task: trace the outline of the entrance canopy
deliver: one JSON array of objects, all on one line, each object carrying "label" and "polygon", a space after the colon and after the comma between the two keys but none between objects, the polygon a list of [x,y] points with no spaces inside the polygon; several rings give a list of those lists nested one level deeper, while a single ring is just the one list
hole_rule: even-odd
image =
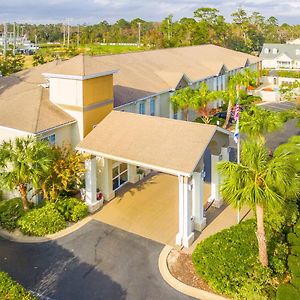
[{"label": "entrance canopy", "polygon": [[81,143],[77,146],[77,150],[94,155],[117,161],[121,161],[129,164],[136,165],[175,175],[180,175],[190,177],[193,173],[204,153],[214,136],[219,135],[223,135],[227,136],[231,133],[216,126],[184,121],[117,111],[112,111],[92,132],[85,137]]}]

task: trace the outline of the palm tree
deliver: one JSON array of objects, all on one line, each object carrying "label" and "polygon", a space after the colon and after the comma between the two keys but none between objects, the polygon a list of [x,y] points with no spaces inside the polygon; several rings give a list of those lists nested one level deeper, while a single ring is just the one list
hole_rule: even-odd
[{"label": "palm tree", "polygon": [[49,144],[43,141],[38,141],[36,138],[28,136],[28,137],[17,138],[14,140],[5,141],[0,144],[0,181],[3,187],[12,190],[18,189],[22,200],[24,210],[27,211],[29,208],[29,204],[27,196],[28,189],[28,185],[31,185],[36,188],[38,187],[40,180],[49,169],[51,164],[51,155]]},{"label": "palm tree", "polygon": [[267,246],[264,225],[264,210],[271,206],[280,205],[289,197],[298,195],[299,189],[299,179],[297,175],[297,170],[294,164],[294,160],[289,152],[274,152],[274,156],[270,157],[267,150],[262,142],[255,142],[244,142],[242,146],[241,159],[241,163],[239,164],[232,162],[222,162],[218,164],[218,169],[224,180],[221,186],[221,192],[226,202],[237,208],[241,205],[246,205],[252,208],[256,212],[257,226],[256,236],[257,236],[259,252],[259,260],[263,266],[268,266]]},{"label": "palm tree", "polygon": [[211,117],[211,108],[209,104],[213,101],[217,99],[219,95],[219,93],[215,91],[210,91],[208,86],[206,83],[202,82],[200,85],[199,89],[194,91],[194,94],[192,98],[192,102],[191,104],[192,108],[198,111],[204,123],[209,124]]},{"label": "palm tree", "polygon": [[264,134],[273,132],[283,127],[284,121],[281,116],[279,112],[273,112],[254,106],[249,109],[242,112],[241,116],[240,125],[240,131],[245,134],[249,137],[253,139],[259,139],[264,141]]},{"label": "palm tree", "polygon": [[258,76],[258,72],[254,71],[252,71],[249,69],[244,69],[243,72],[239,73],[236,74],[229,79],[227,88],[224,92],[223,90],[223,94],[222,98],[228,103],[226,118],[225,122],[223,126],[226,129],[228,126],[232,109],[233,105],[235,102],[239,97],[239,93],[242,87],[247,88],[248,86],[256,83]]},{"label": "palm tree", "polygon": [[300,176],[300,136],[291,136],[293,137],[289,138],[288,142],[277,147],[275,153],[283,152],[281,153],[289,153],[293,154],[294,159],[294,163],[298,173]]},{"label": "palm tree", "polygon": [[186,120],[186,122],[189,118],[189,109],[193,108],[193,106],[192,99],[194,94],[194,90],[189,87],[185,87],[185,88],[177,90],[174,94],[170,99],[173,106],[174,113],[175,112],[177,112],[180,108],[183,112],[184,120]]}]

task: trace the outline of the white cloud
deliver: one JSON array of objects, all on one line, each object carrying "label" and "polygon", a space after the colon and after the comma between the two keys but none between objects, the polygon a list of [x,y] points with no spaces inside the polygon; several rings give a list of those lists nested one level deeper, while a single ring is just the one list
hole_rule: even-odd
[{"label": "white cloud", "polygon": [[131,19],[138,17],[148,20],[153,20],[158,21],[172,13],[176,19],[186,16],[191,17],[197,8],[207,6],[212,7],[216,7],[226,18],[230,18],[231,13],[241,7],[250,12],[257,11],[261,12],[264,16],[268,17],[272,15],[278,18],[282,22],[298,22],[300,4],[300,0],[283,0],[276,2],[273,0],[240,0],[236,1],[230,0],[162,0],[100,0],[26,0],[0,0],[0,22],[4,20],[11,21],[48,22],[60,22],[67,18],[72,18],[74,23],[96,23],[102,20],[113,22],[120,18]]}]

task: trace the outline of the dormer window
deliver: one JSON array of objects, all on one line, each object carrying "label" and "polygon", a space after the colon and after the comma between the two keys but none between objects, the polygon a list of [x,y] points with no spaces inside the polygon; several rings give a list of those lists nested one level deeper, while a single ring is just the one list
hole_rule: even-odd
[{"label": "dormer window", "polygon": [[296,55],[298,55],[299,57],[300,53],[300,49],[296,49]]},{"label": "dormer window", "polygon": [[269,49],[267,48],[265,48],[264,53],[267,54],[269,53]]},{"label": "dormer window", "polygon": [[277,54],[278,53],[278,49],[274,48],[273,49],[273,54]]}]

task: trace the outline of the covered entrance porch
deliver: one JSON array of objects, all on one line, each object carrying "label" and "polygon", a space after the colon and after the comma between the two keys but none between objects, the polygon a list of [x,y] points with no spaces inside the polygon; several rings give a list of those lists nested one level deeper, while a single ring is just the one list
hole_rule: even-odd
[{"label": "covered entrance porch", "polygon": [[[219,185],[221,181],[216,169],[217,162],[228,159],[229,132],[217,127],[182,121],[115,111],[107,116],[80,144],[77,149],[91,156],[86,162],[86,200],[91,210],[97,208],[96,191],[98,187],[103,193],[107,202],[118,196],[115,200],[104,207],[102,212],[98,213],[99,220],[124,229],[153,239],[155,231],[161,231],[161,242],[181,245],[188,248],[194,240],[196,231],[201,231],[206,225],[206,219],[204,213],[204,207],[207,198],[217,207],[221,206],[222,202],[219,192]],[[139,169],[155,171],[169,175],[154,177],[154,181],[146,180],[144,184],[138,184],[135,189],[127,189],[126,193],[122,193],[123,185],[127,182],[134,185],[138,183],[140,179]],[[210,195],[206,198],[204,179],[206,175],[204,169],[204,153],[208,148],[211,158],[211,174]],[[164,177],[166,184],[160,183]],[[155,189],[154,184],[160,188]],[[133,205],[128,205],[130,200]],[[145,185],[149,185],[144,191]],[[118,124],[123,124],[122,128]],[[158,234],[156,239],[160,239]]]}]

